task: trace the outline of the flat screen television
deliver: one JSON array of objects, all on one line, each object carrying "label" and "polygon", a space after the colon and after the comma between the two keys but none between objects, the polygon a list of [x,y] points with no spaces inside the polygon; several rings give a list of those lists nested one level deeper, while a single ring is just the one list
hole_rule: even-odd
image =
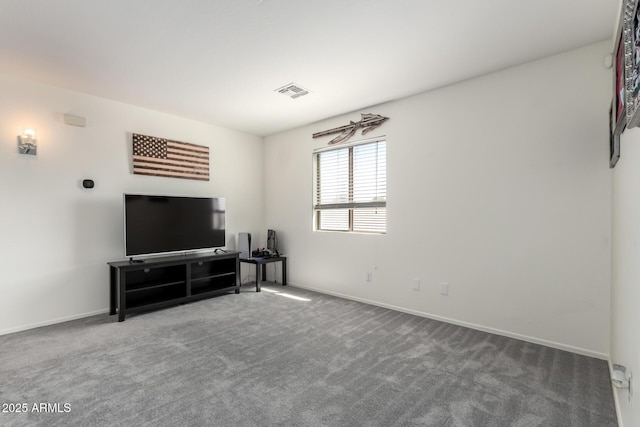
[{"label": "flat screen television", "polygon": [[183,197],[148,195],[124,194],[124,230],[125,256],[131,258],[136,257],[212,249],[225,246],[225,224],[226,198]]}]

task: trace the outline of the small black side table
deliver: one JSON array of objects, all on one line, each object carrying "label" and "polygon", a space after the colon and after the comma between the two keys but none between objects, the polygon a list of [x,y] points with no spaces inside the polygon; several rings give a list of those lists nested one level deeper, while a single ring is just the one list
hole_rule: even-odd
[{"label": "small black side table", "polygon": [[[276,262],[281,262],[282,266],[282,285],[287,286],[286,264],[286,256],[277,256],[279,257],[259,258],[240,258],[240,263],[249,263],[255,265],[256,288],[256,292],[261,292],[261,281],[266,281],[266,264]],[[259,268],[261,265],[261,276],[259,273]]]}]

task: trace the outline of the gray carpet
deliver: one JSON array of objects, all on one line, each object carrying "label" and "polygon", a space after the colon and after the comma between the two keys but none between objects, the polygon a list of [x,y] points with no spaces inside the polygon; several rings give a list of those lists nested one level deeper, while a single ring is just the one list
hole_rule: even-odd
[{"label": "gray carpet", "polygon": [[[118,324],[114,316],[102,315],[0,337],[0,403],[27,403],[27,413],[0,413],[1,426],[391,426],[617,426],[607,362],[558,350],[291,287],[265,286],[261,293],[244,286],[240,295],[232,294],[177,307],[127,317],[126,321]],[[268,290],[285,292],[311,301],[291,299]],[[46,412],[34,412],[34,404]]]}]

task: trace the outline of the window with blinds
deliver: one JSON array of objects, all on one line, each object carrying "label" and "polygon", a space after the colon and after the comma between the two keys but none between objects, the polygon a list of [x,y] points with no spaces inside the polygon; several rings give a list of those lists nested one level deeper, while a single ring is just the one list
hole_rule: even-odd
[{"label": "window with blinds", "polygon": [[376,140],[321,150],[314,152],[315,188],[315,201],[314,205],[315,227],[318,230],[354,232],[386,233],[386,140]]}]

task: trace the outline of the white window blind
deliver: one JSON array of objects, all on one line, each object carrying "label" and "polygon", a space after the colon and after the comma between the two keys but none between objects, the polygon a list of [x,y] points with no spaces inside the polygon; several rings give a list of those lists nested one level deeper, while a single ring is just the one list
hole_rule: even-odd
[{"label": "white window blind", "polygon": [[386,140],[376,140],[314,152],[315,170],[315,197],[314,210],[316,229],[321,230],[386,233]]}]

